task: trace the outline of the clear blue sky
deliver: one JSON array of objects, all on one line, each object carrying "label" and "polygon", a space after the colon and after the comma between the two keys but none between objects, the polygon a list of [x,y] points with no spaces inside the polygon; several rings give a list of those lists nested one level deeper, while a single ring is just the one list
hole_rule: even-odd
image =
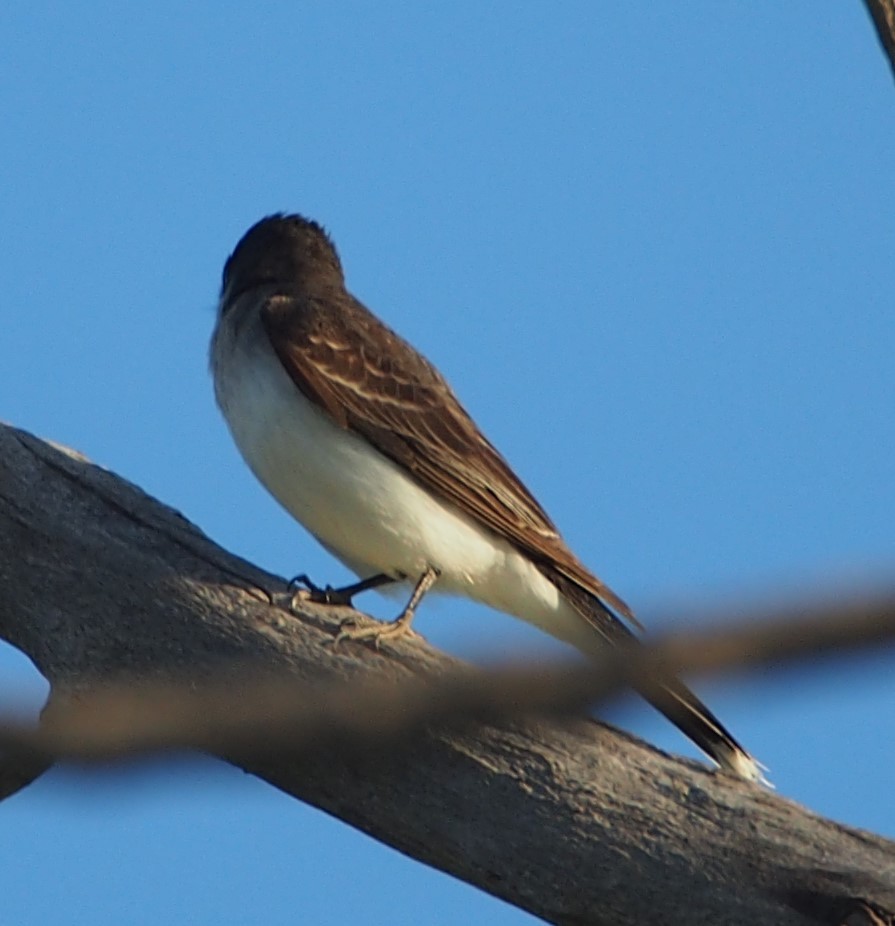
[{"label": "clear blue sky", "polygon": [[[579,554],[654,626],[686,602],[721,603],[826,589],[892,573],[895,496],[895,320],[891,274],[895,242],[895,87],[861,3],[760,2],[745,4],[455,3],[248,3],[58,4],[11,1],[0,8],[0,70],[3,321],[0,342],[0,416],[41,436],[69,444],[179,509],[221,544],[281,575],[307,571],[323,582],[346,576],[266,495],[240,461],[213,403],[205,357],[222,262],[248,224],[272,210],[299,210],[324,222],[338,243],[353,292],[440,365],[474,415],[546,506]],[[91,779],[55,772],[0,807],[3,922],[18,924],[157,924],[524,923],[531,918],[380,845],[227,766],[206,762]],[[827,815],[895,837],[895,697],[891,651],[872,660],[702,689],[731,728],[769,766],[780,793]],[[433,642],[470,658],[549,647],[538,634],[500,615],[448,601],[424,606],[415,626]],[[0,655],[2,698],[37,700],[42,684],[28,662],[6,648]],[[611,717],[666,749],[687,751],[681,737],[647,709],[632,704]]]}]

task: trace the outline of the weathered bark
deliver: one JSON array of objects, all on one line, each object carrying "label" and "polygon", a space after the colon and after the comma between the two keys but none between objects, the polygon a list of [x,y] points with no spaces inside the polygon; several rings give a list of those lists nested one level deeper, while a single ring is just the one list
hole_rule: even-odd
[{"label": "weathered bark", "polygon": [[[757,787],[670,757],[615,730],[587,721],[490,724],[465,733],[431,733],[373,756],[311,755],[303,759],[242,759],[239,764],[290,794],[318,806],[388,844],[552,922],[607,924],[799,924],[870,923],[895,907],[895,843],[824,819]],[[257,588],[283,589],[281,581],[224,552],[181,517],[117,477],[20,431],[0,426],[0,635],[29,655],[59,698],[131,675],[156,678],[209,677],[234,661],[286,671],[303,680],[358,677],[371,673],[397,678],[441,672],[453,663],[414,637],[382,653],[361,646],[328,646],[342,613],[310,606],[297,617],[270,603]]]},{"label": "weathered bark", "polygon": [[895,74],[895,0],[865,0],[865,5],[874,23],[879,41],[888,60],[894,76]]}]

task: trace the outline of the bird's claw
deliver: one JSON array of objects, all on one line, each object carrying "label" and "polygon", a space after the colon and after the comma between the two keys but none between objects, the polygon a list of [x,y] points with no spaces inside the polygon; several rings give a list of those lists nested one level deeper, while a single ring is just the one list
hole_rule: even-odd
[{"label": "bird's claw", "polygon": [[308,601],[319,604],[350,607],[352,603],[352,596],[348,590],[337,589],[330,585],[323,587],[317,585],[305,574],[301,574],[290,580],[288,586],[292,593],[291,601],[293,605],[297,601]]},{"label": "bird's claw", "polygon": [[363,624],[353,617],[346,618],[340,623],[339,630],[333,640],[333,647],[337,647],[346,640],[371,643],[377,651],[381,650],[382,641],[398,640],[409,632],[413,613],[400,615],[395,621],[380,621],[367,617]]}]

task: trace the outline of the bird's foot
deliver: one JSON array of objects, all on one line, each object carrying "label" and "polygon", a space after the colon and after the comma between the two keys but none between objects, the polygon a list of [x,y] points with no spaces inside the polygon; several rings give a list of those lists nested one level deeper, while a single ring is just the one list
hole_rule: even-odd
[{"label": "bird's foot", "polygon": [[349,589],[336,589],[329,585],[323,587],[316,585],[305,573],[292,578],[288,584],[292,596],[290,604],[294,607],[298,601],[310,601],[314,603],[341,606],[351,606],[351,593]]},{"label": "bird's foot", "polygon": [[411,632],[411,625],[414,615],[412,610],[406,608],[398,618],[392,621],[379,621],[368,617],[362,624],[352,617],[341,622],[339,631],[333,641],[334,648],[346,640],[370,642],[375,649],[379,650],[383,641],[391,641],[396,640]]},{"label": "bird's foot", "polygon": [[352,607],[352,600],[355,595],[367,590],[397,581],[390,576],[383,574],[378,574],[340,588],[335,588],[329,585],[323,587],[317,586],[305,573],[295,577],[288,583],[290,590],[293,590],[290,606],[295,607],[297,601],[310,601],[314,603],[346,607]]},{"label": "bird's foot", "polygon": [[[339,632],[333,641],[335,646],[346,640],[371,641],[376,649],[379,649],[383,640],[396,640],[409,632],[416,608],[427,592],[437,580],[441,571],[430,564],[419,577],[409,600],[401,614],[392,622],[372,621],[360,627],[352,618],[342,622]],[[365,582],[370,583],[376,581],[375,577]]]}]

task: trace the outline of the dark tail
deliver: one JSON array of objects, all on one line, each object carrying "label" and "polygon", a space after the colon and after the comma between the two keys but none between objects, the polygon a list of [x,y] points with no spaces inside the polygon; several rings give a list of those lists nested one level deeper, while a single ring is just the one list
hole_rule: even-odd
[{"label": "dark tail", "polygon": [[[762,773],[763,766],[740,745],[715,716],[684,683],[669,675],[638,686],[639,693],[675,725],[720,767],[744,779],[768,784]],[[554,568],[541,566],[542,570],[557,586],[564,597],[595,631],[592,647],[569,640],[585,652],[604,650],[606,643],[620,646],[622,650],[629,649],[638,639],[626,623],[626,619],[640,627],[627,605],[611,593],[604,602],[602,593],[605,587],[594,578],[594,590],[587,589]]]},{"label": "dark tail", "polygon": [[762,773],[762,765],[743,748],[699,698],[680,681],[672,678],[654,686],[643,686],[639,689],[644,698],[662,713],[719,766],[744,779],[767,783]]}]

